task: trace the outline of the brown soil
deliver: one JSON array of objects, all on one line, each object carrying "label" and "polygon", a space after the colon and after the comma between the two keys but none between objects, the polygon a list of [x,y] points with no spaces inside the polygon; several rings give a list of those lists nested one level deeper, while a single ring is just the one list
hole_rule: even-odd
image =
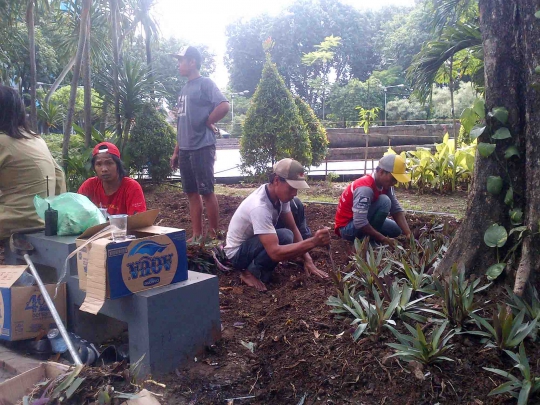
[{"label": "brown soil", "polygon": [[[475,338],[456,336],[449,356],[457,361],[424,368],[425,380],[418,380],[404,362],[386,358],[393,351],[385,344],[395,339],[386,331],[378,342],[365,337],[356,343],[352,341],[349,322],[334,318],[325,302],[334,292],[333,282],[306,277],[298,264],[285,263],[278,266],[275,278],[267,293],[259,293],[241,284],[237,274],[220,274],[220,299],[222,319],[222,339],[196,358],[185,368],[177,371],[161,380],[167,384],[164,401],[171,404],[216,404],[232,398],[251,397],[234,401],[239,404],[312,404],[316,403],[339,404],[489,404],[504,403],[505,397],[487,397],[488,392],[503,381],[481,368],[489,367],[512,369],[508,357],[493,350],[486,350]],[[187,200],[181,193],[157,192],[147,194],[148,206],[161,208],[162,225],[183,227],[190,231]],[[321,204],[308,204],[306,210],[308,221],[312,229],[332,225],[335,207]],[[225,230],[231,217],[242,198],[220,196],[221,226]],[[336,267],[344,267],[348,262],[347,253],[349,245],[333,236],[331,247]],[[331,267],[327,251],[318,248],[311,256],[320,268],[330,271]],[[413,229],[434,221],[448,221],[448,217],[441,218],[408,216]],[[540,358],[540,353],[536,347],[527,345],[531,360]],[[253,353],[241,343],[254,344]],[[450,226],[457,226],[455,220],[450,220]],[[490,295],[497,296],[498,292],[493,291]]]},{"label": "brown soil", "polygon": [[[491,367],[513,370],[507,356],[484,348],[475,337],[456,336],[453,340],[454,346],[447,355],[456,362],[445,362],[423,369],[424,381],[416,378],[405,362],[387,358],[393,351],[385,344],[395,340],[386,330],[377,342],[368,337],[353,343],[349,321],[334,318],[325,302],[335,291],[331,281],[305,277],[300,264],[286,263],[279,266],[267,293],[259,293],[241,284],[237,274],[219,274],[222,339],[192,360],[186,367],[159,379],[167,385],[160,402],[170,404],[323,404],[502,404],[510,397],[488,397],[488,392],[504,381],[481,367]],[[161,209],[160,225],[184,228],[190,233],[188,201],[180,191],[157,191],[147,190],[147,206]],[[306,208],[308,223],[312,229],[332,225],[335,206],[309,203]],[[221,213],[220,226],[225,231],[232,215],[243,198],[219,196]],[[334,236],[331,242],[331,249],[336,267],[344,267],[348,262],[348,244]],[[456,227],[456,222],[445,217],[438,218],[409,215],[408,219],[414,230],[429,222],[450,221],[450,226]],[[317,249],[311,255],[320,268],[330,271],[331,266],[327,250]],[[526,344],[533,372],[539,373],[537,361],[540,357],[537,346]],[[495,302],[501,289],[492,289],[488,298]],[[241,343],[254,346],[253,353]],[[226,399],[249,397],[226,402]]]}]

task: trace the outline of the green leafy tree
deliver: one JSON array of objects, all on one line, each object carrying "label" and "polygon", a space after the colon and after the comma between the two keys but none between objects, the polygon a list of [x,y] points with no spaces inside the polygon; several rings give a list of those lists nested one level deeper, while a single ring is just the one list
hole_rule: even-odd
[{"label": "green leafy tree", "polygon": [[[63,110],[64,114],[68,106],[70,94],[70,86],[67,85],[60,88],[55,92],[52,95],[48,104],[44,101],[42,104],[45,110],[45,105],[52,104],[58,106]],[[82,92],[77,92],[77,95],[75,99],[74,112],[74,122],[78,124],[82,122],[84,114],[84,96]],[[93,89],[91,98],[92,102],[92,109],[94,112],[93,120],[97,119],[100,116],[98,115],[103,103],[97,90]]]},{"label": "green leafy tree", "polygon": [[299,97],[295,97],[295,103],[298,108],[301,117],[304,123],[307,126],[311,145],[312,158],[311,165],[316,166],[320,165],[325,159],[328,149],[328,140],[325,128],[321,124],[314,112],[308,104]]},{"label": "green leafy tree", "polygon": [[172,172],[168,160],[162,157],[172,155],[176,142],[176,137],[175,130],[166,122],[164,114],[153,104],[145,104],[140,111],[136,115],[135,122],[128,147],[131,158],[131,168],[138,173],[142,174],[146,172],[150,175],[152,182],[158,184],[165,180]]},{"label": "green leafy tree", "polygon": [[310,81],[319,77],[322,66],[307,66],[302,63],[302,56],[310,52],[326,38],[333,35],[342,39],[340,47],[336,51],[332,66],[337,82],[343,83],[354,77],[365,81],[378,64],[379,59],[370,39],[376,35],[379,27],[373,23],[373,14],[369,12],[361,12],[352,6],[333,0],[297,0],[276,18],[266,15],[258,16],[247,22],[243,21],[234,22],[227,28],[228,46],[226,63],[230,73],[231,86],[234,91],[248,90],[252,93],[261,76],[265,58],[264,50],[261,43],[268,38],[272,38],[274,45],[270,52],[288,88],[311,105],[318,92],[309,86]]},{"label": "green leafy tree", "polygon": [[321,99],[322,105],[322,119],[325,120],[325,100],[329,85],[330,85],[328,77],[335,57],[335,49],[339,47],[341,42],[341,38],[332,35],[325,38],[320,44],[315,46],[316,50],[306,54],[302,58],[302,63],[307,66],[320,65],[321,71],[317,78],[314,79],[309,82],[310,87],[316,91],[316,99]]},{"label": "green leafy tree", "polygon": [[243,172],[254,175],[261,176],[267,173],[269,166],[274,164],[277,160],[287,157],[294,158],[306,166],[310,166],[312,158],[310,141],[308,131],[295,104],[292,94],[288,91],[282,78],[268,55],[261,79],[254,95],[244,123],[243,134],[240,144],[240,149]]},{"label": "green leafy tree", "polygon": [[381,83],[377,78],[370,78],[365,82],[355,79],[350,80],[346,85],[342,86],[336,84],[332,89],[329,99],[329,103],[332,114],[327,116],[330,120],[341,121],[343,126],[355,125],[358,121],[358,114],[355,108],[359,105],[365,106],[369,108],[377,107],[382,108],[384,105],[384,95]]},{"label": "green leafy tree", "polygon": [[[377,14],[384,14],[376,17],[381,18],[386,18],[380,24],[380,30],[375,40],[376,49],[380,52],[381,59],[380,63],[382,68],[399,67],[401,71],[401,75],[404,79],[403,67],[408,67],[411,63],[412,59],[421,49],[423,43],[433,38],[430,32],[430,21],[429,16],[426,10],[425,2],[419,2],[415,8],[405,8],[387,7],[380,10]],[[383,85],[393,85],[399,83],[387,83],[383,81]]]},{"label": "green leafy tree", "polygon": [[[177,53],[183,46],[189,44],[184,40],[173,38],[162,38],[159,43],[153,41],[151,45],[152,63],[154,75],[154,80],[162,84],[163,90],[163,94],[170,108],[175,108],[179,93],[181,89],[185,84],[187,80],[179,75],[178,68],[178,62],[176,58],[171,57],[171,54]],[[138,61],[141,67],[147,60],[146,42],[140,37],[136,37],[132,43],[130,48],[125,50],[123,57]],[[201,69],[201,75],[208,76],[214,72],[216,66],[215,55],[211,53],[207,46],[195,44],[196,48],[200,51],[203,59]]]}]

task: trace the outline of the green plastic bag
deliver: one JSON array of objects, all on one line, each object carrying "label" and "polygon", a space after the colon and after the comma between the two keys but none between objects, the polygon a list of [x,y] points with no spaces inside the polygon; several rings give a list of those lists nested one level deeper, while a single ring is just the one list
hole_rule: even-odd
[{"label": "green plastic bag", "polygon": [[48,197],[44,199],[37,195],[34,198],[34,204],[38,216],[43,220],[45,216],[45,212],[48,208],[50,202],[51,208],[58,211],[58,229],[57,234],[61,236],[74,235],[79,235],[89,228],[106,222],[105,218],[97,207],[85,196],[80,194],[67,192],[54,197]]}]

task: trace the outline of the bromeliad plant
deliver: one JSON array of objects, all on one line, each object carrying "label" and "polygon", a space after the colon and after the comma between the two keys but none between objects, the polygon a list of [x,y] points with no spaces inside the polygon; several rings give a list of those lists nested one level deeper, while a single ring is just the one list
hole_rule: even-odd
[{"label": "bromeliad plant", "polygon": [[377,336],[381,333],[384,325],[390,324],[395,325],[396,323],[391,319],[400,301],[400,295],[396,293],[391,302],[385,304],[385,300],[380,296],[375,286],[371,288],[374,299],[374,304],[370,304],[365,298],[360,296],[360,302],[364,309],[369,330],[373,334]]},{"label": "bromeliad plant", "polygon": [[[330,296],[327,301],[326,304],[332,307],[330,312],[335,314],[342,315],[347,315],[351,312],[350,308],[356,308],[357,301],[354,299],[355,293],[355,287],[349,287],[349,283],[344,282],[341,287],[337,289],[338,296]],[[353,313],[353,317],[357,315]]]},{"label": "bromeliad plant", "polygon": [[521,311],[514,319],[512,312],[508,310],[506,306],[498,306],[498,311],[494,312],[491,324],[485,319],[475,314],[470,315],[476,322],[479,327],[483,328],[488,331],[469,331],[469,333],[485,337],[490,339],[486,346],[497,348],[501,350],[514,348],[523,342],[523,341],[536,327],[537,320],[535,319],[530,323],[524,321],[525,311]]},{"label": "bromeliad plant", "polygon": [[[358,239],[355,240],[355,252],[350,267],[354,270],[345,277],[346,279],[350,278],[354,279],[367,289],[370,292],[374,284],[381,284],[380,279],[385,277],[389,272],[392,264],[383,262],[387,249],[383,247],[380,247],[375,250],[369,242],[369,238],[365,238],[361,241]],[[388,294],[385,298],[389,298]]]},{"label": "bromeliad plant", "polygon": [[441,279],[434,280],[434,286],[437,294],[442,300],[442,307],[444,315],[452,325],[459,331],[470,318],[470,315],[479,310],[478,303],[474,301],[474,295],[479,292],[489,287],[492,284],[487,284],[479,288],[480,279],[470,282],[465,279],[464,271],[458,271],[456,265],[454,265],[451,272],[450,276],[447,280]]},{"label": "bromeliad plant", "polygon": [[516,363],[514,367],[519,369],[523,378],[519,379],[512,374],[504,370],[484,367],[484,369],[508,379],[508,381],[491,391],[488,395],[490,396],[503,394],[507,393],[518,400],[517,405],[524,405],[528,403],[531,396],[539,391],[540,387],[540,377],[532,375],[530,367],[523,343],[521,343],[519,349],[519,355],[508,350],[504,350],[512,359]]},{"label": "bromeliad plant", "polygon": [[509,304],[515,313],[524,312],[527,319],[531,321],[536,320],[536,327],[531,333],[531,339],[536,340],[538,333],[540,317],[540,300],[538,297],[538,291],[529,283],[526,296],[529,298],[527,299],[523,298],[515,294],[514,293],[511,288],[507,286],[506,290],[512,302]]},{"label": "bromeliad plant", "polygon": [[410,335],[403,334],[399,332],[394,328],[388,325],[387,326],[400,343],[392,343],[386,344],[397,351],[389,357],[398,357],[406,361],[417,361],[423,364],[430,364],[443,361],[455,361],[444,355],[453,345],[447,343],[454,335],[456,331],[450,330],[443,338],[443,334],[449,322],[445,321],[436,329],[432,333],[430,342],[428,341],[419,323],[414,329],[411,325],[405,323],[406,328],[410,331]]}]

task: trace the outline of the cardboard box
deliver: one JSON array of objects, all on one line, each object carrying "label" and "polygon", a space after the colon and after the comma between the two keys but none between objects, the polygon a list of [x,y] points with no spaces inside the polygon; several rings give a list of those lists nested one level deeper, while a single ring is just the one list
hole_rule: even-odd
[{"label": "cardboard box", "polygon": [[[71,372],[73,369],[68,365],[52,362],[41,363],[38,367],[36,367],[23,373],[0,383],[0,404],[5,405],[11,405],[20,404],[24,396],[30,394],[37,384],[55,379],[63,374]],[[137,394],[137,398],[123,402],[122,405],[160,405],[159,401],[148,391],[145,389]]]},{"label": "cardboard box", "polygon": [[0,404],[11,405],[18,403],[22,400],[23,396],[27,395],[31,392],[35,385],[41,382],[54,379],[64,373],[68,372],[70,367],[66,365],[52,362],[48,362],[46,363],[42,363],[37,367],[20,374],[1,383],[0,384]]},{"label": "cardboard box", "polygon": [[[94,279],[91,288],[101,290],[105,289],[105,298],[116,299],[141,291],[187,280],[187,253],[185,231],[181,229],[156,226],[152,225],[157,217],[159,210],[151,210],[128,217],[128,234],[136,235],[136,239],[115,243],[107,237],[98,239],[81,249],[77,254],[77,261],[79,281],[79,288],[84,291],[88,291],[88,272],[91,267],[94,275],[106,275],[98,280]],[[83,245],[86,240],[104,228],[108,224],[103,224],[87,229],[76,241],[77,248]]]},{"label": "cardboard box", "polygon": [[[36,338],[42,330],[48,331],[56,325],[52,315],[37,285],[33,286],[13,286],[28,266],[12,266],[0,265],[0,339],[13,341]],[[53,301],[60,316],[65,323],[66,317],[66,283],[61,283],[58,290],[58,295]],[[51,297],[54,297],[56,284],[46,284],[46,289]]]}]

